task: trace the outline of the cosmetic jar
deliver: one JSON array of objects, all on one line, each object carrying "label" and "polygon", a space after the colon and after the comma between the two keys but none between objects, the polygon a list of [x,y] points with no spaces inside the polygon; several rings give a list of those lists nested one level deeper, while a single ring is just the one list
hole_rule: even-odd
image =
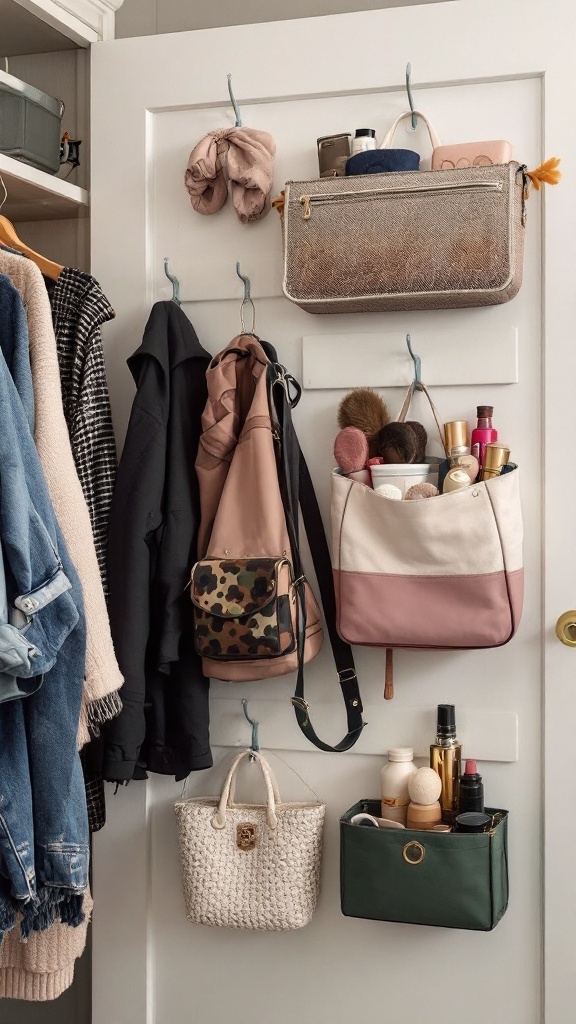
[{"label": "cosmetic jar", "polygon": [[352,141],[352,155],[368,150],[372,150],[376,148],[376,133],[374,129],[361,128],[356,130],[354,139]]},{"label": "cosmetic jar", "polygon": [[486,831],[491,825],[492,819],[490,815],[479,812],[464,812],[456,817],[455,822],[456,831],[460,833],[480,833]]}]

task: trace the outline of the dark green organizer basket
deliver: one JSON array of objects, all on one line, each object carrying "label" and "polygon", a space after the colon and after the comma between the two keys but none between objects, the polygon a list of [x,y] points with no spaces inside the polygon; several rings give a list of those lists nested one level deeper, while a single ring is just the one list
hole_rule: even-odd
[{"label": "dark green organizer basket", "polygon": [[386,921],[486,931],[492,930],[506,911],[508,900],[507,812],[486,808],[487,813],[502,816],[489,832],[476,834],[442,833],[420,830],[379,829],[349,824],[354,815],[364,811],[380,817],[380,800],[371,799],[358,802],[340,818],[341,859],[340,864],[342,914],[347,916]]}]

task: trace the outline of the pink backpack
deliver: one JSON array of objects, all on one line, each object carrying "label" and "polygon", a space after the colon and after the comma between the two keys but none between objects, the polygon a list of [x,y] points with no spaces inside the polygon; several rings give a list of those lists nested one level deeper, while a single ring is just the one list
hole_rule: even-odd
[{"label": "pink backpack", "polygon": [[[196,464],[200,490],[201,518],[198,542],[199,558],[191,573],[195,644],[207,676],[235,682],[270,678],[298,670],[296,691],[292,701],[301,730],[316,746],[326,750],[349,750],[363,729],[362,708],[351,649],[337,634],[330,556],[314,490],[291,422],[291,409],[300,398],[300,387],[277,361],[274,349],[251,334],[240,335],[212,360],[207,372],[208,394]],[[304,695],[304,664],[317,655],[324,640],[319,607],[301,566],[298,538],[298,508],[300,504],[311,550],[348,717],[348,733],[335,748],[321,742],[312,728]]]}]

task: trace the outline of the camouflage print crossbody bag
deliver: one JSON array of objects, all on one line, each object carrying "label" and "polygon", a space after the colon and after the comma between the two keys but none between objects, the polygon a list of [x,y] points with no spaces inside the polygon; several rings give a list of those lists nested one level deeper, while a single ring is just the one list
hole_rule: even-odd
[{"label": "camouflage print crossbody bag", "polygon": [[292,571],[289,559],[257,557],[249,559],[205,559],[196,563],[192,570],[191,595],[193,605],[195,646],[199,655],[213,659],[235,660],[279,657],[293,651],[296,645],[291,605],[294,601]]}]

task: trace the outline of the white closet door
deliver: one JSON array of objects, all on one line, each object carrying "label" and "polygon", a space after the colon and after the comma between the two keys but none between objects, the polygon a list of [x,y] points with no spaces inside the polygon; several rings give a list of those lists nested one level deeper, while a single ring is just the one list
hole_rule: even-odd
[{"label": "white closet door", "polygon": [[[571,791],[576,655],[554,637],[557,616],[576,605],[576,552],[572,541],[576,488],[571,462],[576,348],[569,342],[576,314],[572,255],[576,224],[576,145],[568,103],[576,11],[569,0],[545,6],[533,0],[464,0],[450,3],[102,43],[93,48],[92,121],[93,270],[116,309],[117,320],[105,330],[111,391],[119,443],[123,439],[134,390],[125,359],[138,347],[152,302],[172,294],[162,269],[165,255],[180,282],[184,307],[205,347],[215,354],[239,331],[242,288],[235,272],[236,259],[251,279],[259,332],[276,346],[284,363],[301,378],[304,337],[309,380],[295,419],[327,523],[336,405],[364,359],[395,414],[410,368],[403,338],[409,330],[443,419],[474,418],[476,404],[493,403],[498,427],[521,467],[525,525],[526,604],[518,637],[499,651],[451,653],[399,652],[395,658],[396,698],[383,704],[384,652],[359,649],[356,662],[369,726],[356,749],[347,755],[319,753],[300,736],[290,706],[292,678],[238,687],[215,683],[211,689],[215,770],[192,777],[190,794],[217,792],[233,746],[250,742],[239,699],[246,695],[260,720],[261,746],[274,749],[328,802],[322,893],[318,913],[309,928],[292,934],[254,934],[196,927],[186,922],[179,880],[173,803],[182,788],[162,776],[109,793],[109,824],[95,839],[94,1024],[170,1024],[178,1019],[217,1024],[247,1017],[255,1024],[406,1020],[506,1024],[568,1024],[572,1012],[572,935],[576,895],[571,860],[576,838],[576,818],[567,807]],[[281,297],[281,231],[275,210],[262,222],[242,227],[229,201],[217,216],[201,217],[191,209],[183,181],[189,151],[207,131],[233,125],[225,75],[230,71],[245,125],[269,130],[276,138],[275,193],[289,180],[317,176],[316,137],[371,126],[381,138],[407,104],[403,86],[406,61],[412,61],[414,96],[445,142],[509,138],[516,158],[532,167],[549,155],[563,156],[565,176],[559,188],[530,197],[524,284],[513,302],[489,309],[313,317]],[[380,769],[387,746],[414,742],[421,756],[432,737],[435,705],[455,702],[466,755],[479,758],[489,804],[510,808],[510,909],[490,935],[346,919],[339,910],[337,816],[358,798],[378,794]],[[318,731],[338,740],[345,727],[328,645],[307,671],[307,692]],[[303,786],[281,762],[275,762],[286,799],[304,796]],[[402,127],[396,145],[427,150],[422,127],[413,136]]]}]

